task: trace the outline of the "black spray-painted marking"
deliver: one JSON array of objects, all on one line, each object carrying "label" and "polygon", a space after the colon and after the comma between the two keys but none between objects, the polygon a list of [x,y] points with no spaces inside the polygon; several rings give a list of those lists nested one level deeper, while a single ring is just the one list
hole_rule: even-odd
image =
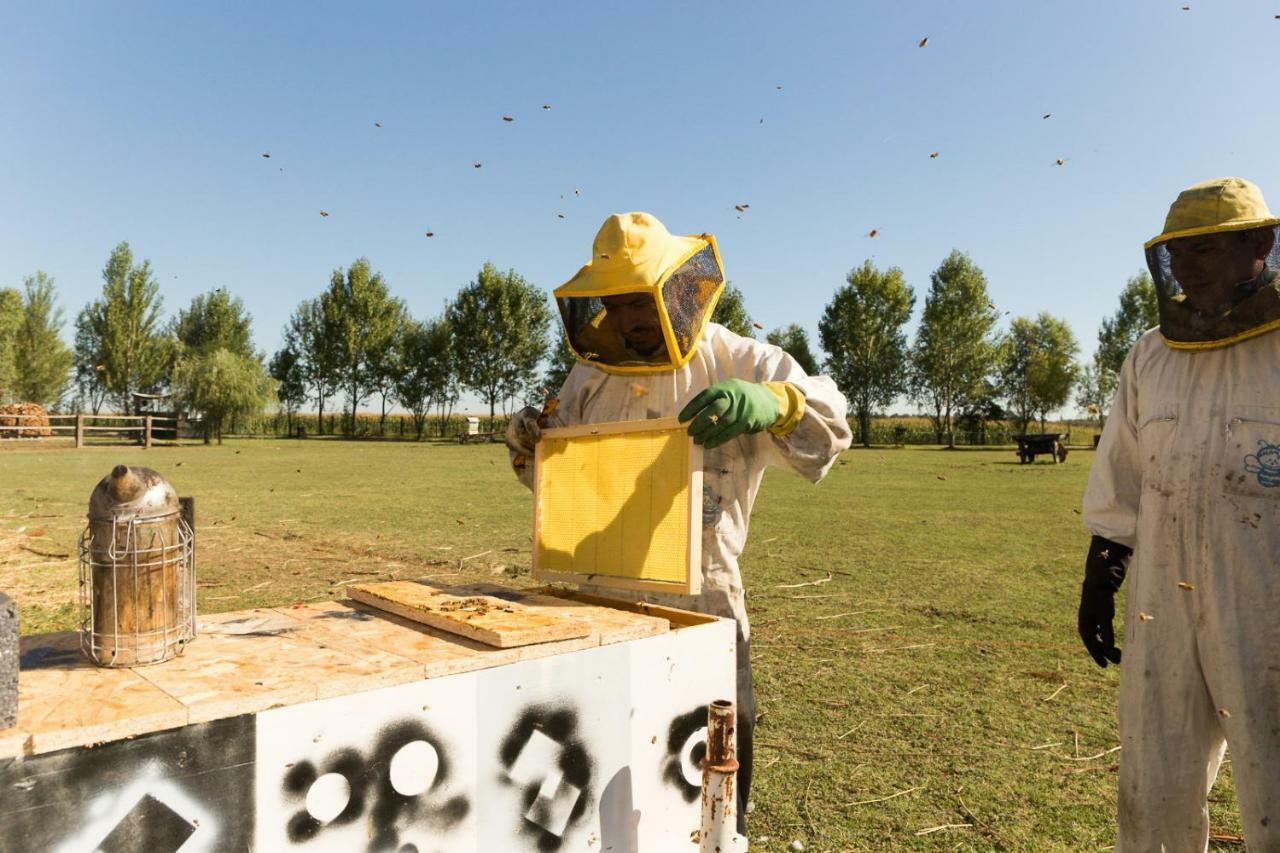
[{"label": "black spray-painted marking", "polygon": [[[255,811],[255,726],[252,714],[160,732],[90,748],[74,748],[0,764],[0,851],[72,849],[168,853],[188,842],[203,849],[246,850],[253,846]],[[111,821],[101,826],[104,815]]]},{"label": "black spray-painted marking", "polygon": [[144,849],[152,853],[176,853],[196,831],[197,827],[166,804],[149,794],[143,796],[97,847],[97,853],[132,853]]},{"label": "black spray-painted marking", "polygon": [[707,723],[708,707],[703,705],[675,718],[668,729],[666,756],[663,768],[663,778],[678,789],[686,802],[692,802],[700,796],[701,787],[690,783],[685,774],[686,763],[695,768],[700,767],[705,756],[707,743]]},{"label": "black spray-painted marking", "polygon": [[523,815],[520,831],[533,837],[538,850],[548,853],[559,849],[569,834],[569,829],[585,815],[592,801],[593,761],[578,733],[577,713],[569,706],[537,705],[524,710],[500,746],[499,758],[506,771],[498,776],[503,783],[520,787]]},{"label": "black spray-painted marking", "polygon": [[[418,720],[407,720],[394,723],[382,729],[370,753],[366,755],[349,748],[336,751],[317,764],[308,761],[298,762],[283,778],[283,789],[289,799],[304,800],[318,780],[330,774],[338,774],[346,779],[349,792],[347,801],[337,816],[324,822],[311,813],[303,802],[288,822],[286,830],[289,839],[296,844],[303,844],[321,836],[325,829],[351,823],[367,813],[372,834],[366,849],[376,851],[412,849],[412,844],[400,845],[400,826],[417,824],[447,830],[463,820],[471,812],[469,797],[459,795],[440,801],[439,795],[450,774],[450,762],[441,739],[427,726]],[[437,765],[433,778],[423,791],[407,793],[397,790],[392,771],[393,761],[401,750],[421,743],[428,745],[436,757]]]}]

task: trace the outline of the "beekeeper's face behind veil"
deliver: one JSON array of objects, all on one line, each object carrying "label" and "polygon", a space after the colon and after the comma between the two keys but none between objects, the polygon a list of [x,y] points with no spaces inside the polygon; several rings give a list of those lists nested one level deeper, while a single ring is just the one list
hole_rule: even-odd
[{"label": "beekeeper's face behind veil", "polygon": [[1182,192],[1171,207],[1162,234],[1147,243],[1147,259],[1159,300],[1160,328],[1167,345],[1177,349],[1202,350],[1227,346],[1280,327],[1280,242],[1276,241],[1280,220],[1272,216],[1257,186],[1239,178],[1226,178],[1202,182]]},{"label": "beekeeper's face behind veil", "polygon": [[1203,316],[1220,316],[1231,310],[1238,297],[1250,295],[1241,291],[1257,280],[1266,268],[1265,262],[1275,243],[1275,231],[1271,227],[1241,231],[1200,235],[1170,240],[1167,247],[1172,274],[1184,292],[1186,305]]}]

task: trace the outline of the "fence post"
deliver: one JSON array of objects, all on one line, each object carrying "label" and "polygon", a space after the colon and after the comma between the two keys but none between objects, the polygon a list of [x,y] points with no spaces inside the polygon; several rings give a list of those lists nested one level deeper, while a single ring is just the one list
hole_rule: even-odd
[{"label": "fence post", "polygon": [[75,423],[75,448],[82,448],[84,443],[84,414],[77,412]]},{"label": "fence post", "polygon": [[150,449],[152,445],[152,415],[148,414],[144,416],[144,449]]}]

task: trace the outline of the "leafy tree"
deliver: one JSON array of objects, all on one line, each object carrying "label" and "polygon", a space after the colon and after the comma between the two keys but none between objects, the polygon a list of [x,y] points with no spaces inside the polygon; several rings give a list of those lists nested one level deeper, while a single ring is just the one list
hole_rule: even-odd
[{"label": "leafy tree", "polygon": [[18,337],[24,321],[22,294],[12,288],[2,288],[0,292],[0,402],[12,400],[16,395],[18,380]]},{"label": "leafy tree", "polygon": [[998,349],[991,336],[998,316],[989,300],[984,272],[964,253],[954,250],[931,275],[931,283],[911,356],[913,392],[917,399],[929,406],[939,442],[945,439],[949,447],[954,447],[954,415],[984,396],[985,382],[997,367]]},{"label": "leafy tree", "polygon": [[100,370],[102,382],[106,390],[124,411],[135,411],[134,393],[154,393],[163,387],[173,351],[171,340],[162,329],[160,318],[162,301],[148,261],[136,266],[128,243],[121,242],[113,251],[103,271],[104,284],[101,298],[88,306],[83,313],[84,336],[80,334],[81,320],[77,320],[77,350],[75,355],[78,377],[88,370]]},{"label": "leafy tree", "polygon": [[558,324],[557,341],[549,357],[549,367],[543,381],[549,395],[553,395],[559,392],[573,367],[578,361],[577,357],[570,346],[563,324]]},{"label": "leafy tree", "polygon": [[1077,385],[1076,404],[1087,413],[1090,418],[1097,417],[1100,427],[1105,425],[1105,420],[1110,408],[1115,389],[1115,384],[1111,375],[1101,369],[1096,361],[1084,367]]},{"label": "leafy tree", "polygon": [[244,357],[255,357],[251,328],[252,319],[240,298],[231,296],[223,287],[204,294],[196,295],[187,310],[180,310],[173,326],[173,333],[186,354],[205,353],[219,348]]},{"label": "leafy tree", "polygon": [[898,267],[879,272],[869,260],[847,274],[845,286],[837,290],[819,323],[819,336],[823,348],[829,355],[825,368],[851,402],[859,423],[861,441],[865,447],[870,445],[870,419],[875,409],[889,405],[895,397],[907,389],[907,341],[903,327],[909,319],[915,302],[915,296]]},{"label": "leafy tree", "polygon": [[781,327],[769,332],[766,338],[767,342],[779,347],[792,356],[807,374],[813,375],[818,372],[817,362],[811,350],[807,332],[800,325],[793,323],[785,327]]},{"label": "leafy tree", "polygon": [[319,433],[323,434],[325,401],[336,394],[339,375],[335,348],[325,322],[324,310],[320,299],[302,301],[290,319],[285,330],[285,347],[298,354],[298,367],[303,385],[310,389],[317,404]]},{"label": "leafy tree", "polygon": [[551,313],[545,295],[513,270],[503,273],[487,262],[473,282],[463,287],[445,313],[454,337],[457,374],[463,385],[474,391],[489,405],[492,430],[497,403],[536,383],[536,370],[548,350]]},{"label": "leafy tree", "polygon": [[387,284],[381,274],[372,272],[368,259],[360,258],[345,271],[340,268],[333,271],[329,287],[321,297],[326,350],[330,345],[336,371],[336,385],[345,392],[350,409],[350,420],[353,431],[359,405],[380,387],[385,377],[381,375],[405,311],[403,302],[390,296]]},{"label": "leafy tree", "polygon": [[1153,282],[1148,272],[1144,271],[1128,280],[1120,296],[1118,309],[1111,317],[1104,320],[1098,334],[1098,346],[1095,359],[1099,369],[1117,378],[1128,353],[1141,335],[1158,324],[1158,302]]},{"label": "leafy tree", "polygon": [[369,353],[369,378],[371,390],[379,394],[381,401],[381,411],[379,423],[379,435],[385,435],[385,423],[387,415],[387,405],[395,390],[397,380],[405,369],[403,358],[405,354],[403,343],[413,323],[402,300],[389,300],[386,321],[390,326],[390,336],[375,350]]},{"label": "leafy tree", "polygon": [[293,435],[293,418],[308,398],[308,388],[301,354],[297,350],[294,342],[287,340],[285,345],[272,356],[268,368],[268,373],[277,383],[277,397],[281,411],[286,415],[286,434]]},{"label": "leafy tree", "polygon": [[1010,331],[1002,343],[1001,384],[1005,395],[1021,423],[1021,431],[1025,433],[1032,418],[1039,413],[1043,433],[1047,414],[1065,405],[1079,373],[1074,360],[1079,348],[1067,323],[1043,312],[1035,319],[1019,317],[1012,322]]},{"label": "leafy tree", "polygon": [[265,408],[273,397],[274,384],[256,357],[247,357],[219,348],[212,351],[181,355],[174,369],[173,384],[177,400],[184,409],[201,413],[203,420],[203,437],[207,445],[213,437],[221,445],[223,425],[228,418],[257,414]]},{"label": "leafy tree", "polygon": [[48,406],[56,404],[60,401],[67,386],[72,362],[71,352],[61,338],[61,330],[64,324],[62,309],[56,305],[53,279],[41,270],[24,279],[23,320],[16,337],[16,351],[22,355],[17,362],[16,396],[20,399]]},{"label": "leafy tree", "polygon": [[105,381],[101,337],[96,320],[104,313],[100,299],[81,309],[76,319],[73,353],[74,381],[77,389],[76,409],[81,410],[88,409],[95,414],[99,414],[109,392]]},{"label": "leafy tree", "polygon": [[401,369],[397,375],[393,389],[396,401],[411,413],[416,439],[421,439],[427,419],[433,407],[440,410],[456,401],[456,384],[453,379],[452,342],[447,323],[441,317],[426,323],[410,322],[399,344]]},{"label": "leafy tree", "polygon": [[754,338],[754,322],[745,307],[744,297],[741,291],[727,281],[719,300],[712,314],[711,321],[723,326],[732,332],[744,337]]}]

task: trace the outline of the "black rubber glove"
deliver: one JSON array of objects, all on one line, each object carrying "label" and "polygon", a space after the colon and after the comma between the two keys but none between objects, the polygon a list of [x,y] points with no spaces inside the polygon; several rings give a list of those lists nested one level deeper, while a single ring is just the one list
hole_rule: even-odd
[{"label": "black rubber glove", "polygon": [[1121,650],[1116,647],[1113,624],[1115,616],[1115,595],[1122,585],[1132,549],[1096,535],[1092,538],[1085,566],[1085,579],[1082,586],[1078,618],[1078,630],[1086,648],[1098,665],[1105,668],[1109,662],[1117,664],[1121,663]]}]

